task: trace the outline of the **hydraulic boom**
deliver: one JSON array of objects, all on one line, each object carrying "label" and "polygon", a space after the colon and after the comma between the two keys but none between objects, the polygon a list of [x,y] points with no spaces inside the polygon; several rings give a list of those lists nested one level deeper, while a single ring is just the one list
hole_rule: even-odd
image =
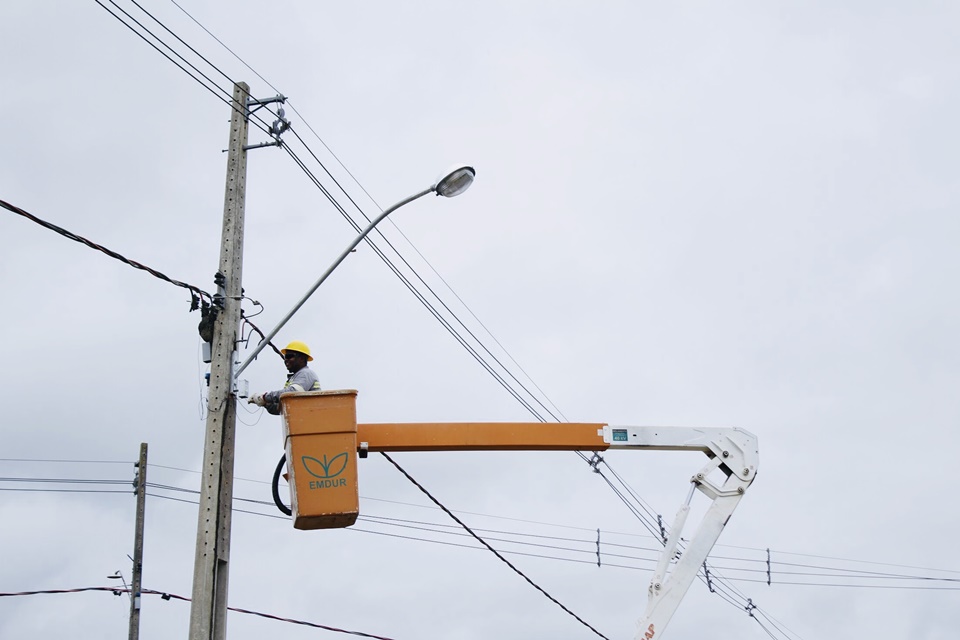
[{"label": "hydraulic boom", "polygon": [[[650,640],[660,637],[739,502],[757,474],[758,448],[756,436],[738,428],[705,428],[613,426],[602,423],[500,423],[356,424],[356,391],[322,391],[282,396],[285,444],[294,526],[300,529],[333,528],[353,525],[359,513],[357,458],[378,451],[529,450],[605,451],[609,449],[697,451],[707,455],[707,463],[690,478],[690,492],[677,514],[650,583],[646,609],[635,640]],[[683,550],[679,546],[695,491],[699,491],[713,502]]]}]

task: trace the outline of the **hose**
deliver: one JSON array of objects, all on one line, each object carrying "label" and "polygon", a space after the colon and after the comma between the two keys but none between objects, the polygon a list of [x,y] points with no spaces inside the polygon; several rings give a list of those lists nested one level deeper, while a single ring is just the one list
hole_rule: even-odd
[{"label": "hose", "polygon": [[292,510],[283,503],[280,497],[278,487],[280,477],[287,457],[283,454],[280,459],[273,475],[272,486],[272,491],[275,504],[281,512],[288,516],[292,515]]}]

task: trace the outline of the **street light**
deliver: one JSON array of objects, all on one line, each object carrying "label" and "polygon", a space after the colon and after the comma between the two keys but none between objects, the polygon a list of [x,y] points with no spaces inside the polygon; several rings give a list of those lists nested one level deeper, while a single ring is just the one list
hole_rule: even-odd
[{"label": "street light", "polygon": [[467,166],[462,166],[453,169],[441,175],[432,186],[402,200],[383,211],[379,216],[372,220],[340,255],[274,329],[269,332],[259,343],[250,356],[235,370],[234,381],[260,353],[280,330],[339,265],[376,226],[389,215],[401,207],[429,193],[435,193],[439,196],[450,197],[456,196],[467,190],[474,180],[476,173],[473,167]]}]

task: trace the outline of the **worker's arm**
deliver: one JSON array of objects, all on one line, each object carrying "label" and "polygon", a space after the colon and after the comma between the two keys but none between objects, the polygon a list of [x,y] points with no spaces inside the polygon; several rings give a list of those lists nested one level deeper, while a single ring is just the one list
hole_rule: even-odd
[{"label": "worker's arm", "polygon": [[278,403],[281,395],[289,393],[320,390],[319,382],[315,373],[310,369],[305,367],[294,374],[287,382],[283,389],[268,392],[263,394],[265,403],[272,404]]}]

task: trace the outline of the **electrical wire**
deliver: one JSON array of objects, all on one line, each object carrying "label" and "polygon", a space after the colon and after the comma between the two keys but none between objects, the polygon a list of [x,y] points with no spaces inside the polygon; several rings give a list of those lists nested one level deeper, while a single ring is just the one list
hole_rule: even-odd
[{"label": "electrical wire", "polygon": [[[94,0],[103,8],[143,39],[160,53],[199,83],[216,95],[220,100],[227,101],[221,96],[211,89],[209,85],[217,86],[215,82],[208,76],[199,71],[196,66],[188,61],[138,20],[121,8],[112,0],[107,0],[145,32],[168,49],[175,55],[185,62],[188,66],[203,77],[203,79],[210,85],[206,84],[160,49],[132,26],[98,0]],[[458,340],[498,381],[507,390],[535,415],[543,422],[542,416],[530,406],[529,401],[524,399],[503,379],[502,375],[495,371],[492,366],[485,361],[476,351],[450,324],[445,318],[442,318],[436,308],[429,304],[423,294],[420,294],[408,279],[400,274],[399,270],[391,262],[391,267],[398,276],[422,302],[429,306],[431,312]],[[429,291],[446,309],[449,314],[468,332],[476,343],[487,352],[505,373],[514,379],[533,401],[537,402],[544,410],[553,415],[549,408],[545,405],[520,382],[510,371],[472,332],[432,289],[415,270],[409,264],[406,260],[386,238],[380,233],[381,238],[388,243],[391,248]],[[188,44],[154,16],[134,1],[135,5],[155,22],[162,27],[196,55],[200,58],[224,77],[228,79],[230,77],[217,67]],[[293,133],[324,170],[357,209],[362,213],[362,209],[356,204],[346,191],[327,169],[298,133],[294,129]],[[295,158],[298,163],[311,176],[315,183],[345,216],[350,218],[343,209],[312,174],[299,158]],[[387,262],[388,260],[382,251],[378,251],[378,255]],[[295,156],[286,144],[282,146]],[[370,245],[374,246],[372,239],[368,238],[367,240]],[[360,229],[358,225],[350,219],[355,228]],[[264,132],[271,133],[268,129],[261,127]],[[193,20],[199,24],[196,19],[186,14]],[[261,119],[261,121],[266,127],[266,122]],[[186,12],[183,8],[177,5],[182,11]],[[363,214],[369,222],[369,217]],[[217,40],[224,47],[223,43]],[[205,31],[210,32],[204,28]]]},{"label": "electrical wire", "polygon": [[[232,94],[219,87],[216,82],[206,75],[139,21],[117,5],[113,0],[107,0],[113,5],[146,33],[180,59],[203,78],[202,80],[188,70],[145,36],[99,0],[93,0],[101,7],[167,59],[233,110],[237,109],[232,100]],[[259,116],[248,111],[247,115],[258,121],[252,124],[268,135],[271,135],[271,126]],[[218,72],[227,77],[223,72],[207,61]],[[245,92],[248,98],[250,92]]]},{"label": "electrical wire", "polygon": [[[474,358],[478,360],[488,371],[492,375],[498,380],[502,386],[516,398],[535,416],[542,421],[544,421],[543,417],[535,410],[532,407],[527,401],[521,398],[519,392],[512,388],[512,386],[507,382],[498,374],[494,372],[492,366],[480,357],[477,353],[475,349],[469,348],[468,349],[468,350]],[[417,277],[421,279],[421,282],[424,282],[424,284],[430,291],[440,302],[440,303],[444,305],[448,312],[449,313],[454,316],[457,320],[467,331],[471,336],[482,348],[486,349],[486,346],[482,344],[472,332],[467,329],[466,328],[456,315],[456,314],[451,311],[436,294],[423,280],[416,272],[415,268],[414,270],[404,259],[404,262],[408,268],[410,268],[414,273]],[[494,359],[506,373],[514,379],[524,390],[527,394],[528,395],[533,398],[533,400],[539,404],[546,409],[546,411],[552,415],[553,415],[547,407],[535,396],[521,383],[519,383],[519,382],[513,374],[507,368],[503,366],[502,362],[501,362],[487,350],[488,354],[490,354]],[[458,339],[465,348],[468,346],[465,339],[461,336],[459,334],[457,331],[452,329],[453,328],[448,328],[448,331]],[[442,320],[441,319],[438,312],[431,305],[432,311],[437,319],[442,321],[441,322],[441,323],[448,327],[450,326],[448,321],[444,320]],[[418,298],[425,300],[425,296],[417,291],[414,290],[410,284],[407,284],[408,288],[417,295]],[[308,175],[311,175],[308,171],[306,166],[300,160],[299,162],[299,158],[295,158],[296,161],[300,164],[301,164],[301,168],[308,172]],[[307,149],[309,150],[309,148],[296,132],[294,132],[294,134]],[[628,500],[626,498],[622,493],[618,492],[617,493],[625,503],[626,504],[628,504]],[[334,181],[347,196],[351,201],[352,202],[354,202],[353,201],[342,187],[341,188],[339,184],[334,178]],[[643,522],[643,519],[641,515],[640,515],[638,511],[634,511],[635,515],[637,515]],[[287,149],[289,154],[290,152],[291,154],[292,155],[296,155],[291,153],[291,151],[287,145],[283,145],[285,149]],[[368,238],[367,240],[370,245],[370,246],[374,246],[372,239]],[[312,177],[315,182],[319,188],[321,186],[315,177]],[[359,229],[359,226],[354,223],[351,218],[351,225],[352,223],[355,227],[355,228]],[[400,255],[399,252],[391,245],[390,245],[394,252]],[[399,271],[396,267],[392,267],[397,274],[399,275]],[[311,152],[311,153],[317,161],[319,164],[319,159]],[[326,167],[321,163],[320,162],[321,166],[326,172]],[[409,283],[409,280],[405,279],[406,278],[402,278],[400,279],[405,280],[405,283]],[[556,405],[553,403],[548,398],[546,399],[552,403],[550,404],[554,404],[554,408]],[[327,172],[329,176],[333,179],[333,176],[328,172]],[[609,486],[610,484],[612,489],[612,482],[611,484],[608,479],[608,481],[607,480]],[[581,452],[581,457],[586,460],[585,455],[584,457]],[[327,197],[331,199],[333,203],[333,199],[328,195]],[[342,210],[341,206],[337,205],[336,206]],[[386,238],[380,234],[382,238],[383,237],[386,241]],[[321,187],[321,192],[325,190]],[[354,204],[356,207],[356,203],[352,203]],[[360,210],[359,206],[357,209]],[[378,256],[379,254],[381,252],[378,252]],[[402,255],[401,257],[401,259],[403,259]],[[342,212],[345,214],[345,211]],[[526,376],[529,378],[529,375]],[[539,390],[539,387],[536,388]],[[352,175],[351,173],[351,177],[353,177]],[[326,146],[325,143],[324,146]],[[523,373],[526,374],[526,372]],[[181,9],[182,11],[182,6]],[[361,212],[362,214],[362,209]],[[389,245],[389,240],[388,243]],[[501,347],[502,349],[502,344]],[[325,194],[326,195],[326,191]]]},{"label": "electrical wire", "polygon": [[[537,390],[551,405],[564,420],[567,420],[555,403],[550,399],[486,326],[482,322],[450,285],[442,277],[439,273],[427,259],[402,231],[391,218],[390,223],[426,264],[500,348],[520,370]],[[384,210],[360,182],[297,109],[292,101],[287,101],[291,108],[302,121],[307,128],[374,205],[382,212]],[[263,76],[200,22],[182,6],[174,0],[170,0],[174,5],[236,59],[278,94],[282,93]],[[363,214],[362,210],[349,195],[345,188],[337,181],[306,143],[295,128],[291,127],[291,132],[300,142],[355,207]],[[470,332],[472,337],[482,346],[484,346],[478,338]],[[509,370],[498,360],[498,364],[509,374]],[[464,323],[457,318],[458,323],[469,332]],[[442,303],[440,298],[431,288],[431,293]],[[400,256],[399,251],[390,244],[391,249]],[[455,317],[457,316],[447,307],[448,311]],[[527,390],[528,394],[535,399],[537,398]],[[543,408],[550,411],[546,406],[540,403]],[[359,230],[359,225],[354,225],[355,229]],[[212,66],[211,62],[200,56]],[[416,271],[407,264],[411,271]],[[372,241],[368,240],[368,244],[372,245]],[[381,255],[381,259],[385,259],[385,256]],[[380,234],[385,241],[386,237]],[[520,385],[519,380],[513,377]],[[326,196],[332,200],[331,195]],[[368,223],[370,218],[366,216]],[[488,351],[491,356],[496,357]]]},{"label": "electrical wire", "polygon": [[90,460],[68,459],[48,459],[26,458],[0,458],[0,462],[13,462],[36,463],[60,463],[83,464],[135,464],[135,461],[109,460]]},{"label": "electrical wire", "polygon": [[[532,406],[531,401],[536,403],[552,417],[557,420],[548,407],[526,388],[476,336],[437,294],[409,262],[379,229],[375,228],[364,240],[419,301],[468,352],[482,366],[525,408],[541,422],[546,421],[539,411]],[[508,376],[525,391],[530,400],[523,397],[469,342],[417,287],[386,254],[384,250],[377,245],[374,235],[385,243],[430,294],[473,340],[499,367]],[[284,143],[284,148],[305,173],[355,230],[359,231],[362,227],[333,196],[330,192],[288,145]],[[340,190],[368,223],[372,220],[353,199],[308,146],[299,135],[294,127],[291,131]]]},{"label": "electrical wire", "polygon": [[205,298],[212,301],[212,296],[198,287],[169,277],[162,273],[137,261],[131,260],[118,253],[58,226],[41,219],[21,208],[0,199],[0,206],[34,222],[67,238],[85,245],[136,269],[144,271],[159,279],[179,287],[185,288],[198,298]]},{"label": "electrical wire", "polygon": [[[388,637],[357,631],[344,629],[297,619],[283,617],[258,611],[228,606],[228,610],[238,613],[256,616],[282,622],[311,627],[333,632],[378,640],[393,640]],[[107,592],[117,595],[132,593],[128,587],[83,587],[70,589],[54,589],[12,592],[0,592],[0,597],[16,597],[40,595],[69,594],[87,592]],[[142,588],[140,594],[158,595],[164,600],[174,599],[185,602],[191,602],[191,598],[164,591]]]},{"label": "electrical wire", "polygon": [[[818,584],[834,585],[838,583],[814,583],[783,580],[783,577],[849,579],[893,582],[885,587],[895,588],[898,584],[912,581],[945,587],[950,591],[960,587],[960,578],[918,574],[923,570],[934,572],[958,574],[954,571],[835,558],[840,562],[914,569],[910,573],[861,569],[817,563],[784,562],[774,561],[771,566],[781,567],[773,573],[781,578],[774,583],[795,585]],[[508,544],[575,553],[595,554],[595,540],[566,536],[547,535],[497,528],[472,527],[474,531],[484,534],[485,539]],[[375,515],[361,515],[357,520],[375,525],[416,530],[459,537],[470,535],[456,531],[459,525]],[[0,483],[126,485],[130,480],[103,478],[85,478],[0,476]],[[710,568],[712,578],[723,577],[721,571],[751,574],[764,574],[767,569],[754,567],[767,561],[749,557],[731,556],[714,556],[713,560],[742,563],[747,566],[715,565]],[[0,462],[127,464],[134,463],[114,460],[76,460],[21,458],[0,458]],[[632,544],[623,544],[605,541],[604,547],[630,552],[657,553],[657,548]],[[200,495],[199,490],[155,482],[147,482],[148,488],[194,495]],[[493,516],[472,512],[459,512],[482,517],[511,520],[538,525],[588,531],[592,529]],[[620,553],[602,552],[603,557],[620,558],[643,562],[654,562],[651,558]],[[235,496],[233,501],[272,507],[271,501]],[[154,468],[196,473],[200,472],[183,468],[151,463]],[[729,587],[729,597],[745,601],[749,598]],[[750,577],[733,577],[728,579],[743,582],[764,582]],[[91,492],[102,492],[132,494],[131,490],[121,491],[92,490]],[[808,556],[811,554],[793,554],[777,551],[778,555]],[[5,490],[33,490],[24,488],[6,488]],[[811,556],[820,560],[830,558],[826,556]],[[607,531],[608,534],[636,536]],[[39,491],[59,491],[45,487]],[[584,545],[584,548],[572,547],[568,544]],[[260,484],[269,484],[262,481],[248,480]],[[406,506],[423,506],[402,502]],[[752,551],[751,547],[734,547]],[[160,494],[150,494],[159,497],[167,497]],[[858,585],[842,583],[846,586]]]},{"label": "electrical wire", "polygon": [[380,453],[385,458],[403,475],[442,510],[503,562],[532,586],[570,615],[601,638],[609,639],[557,600],[534,582],[499,553],[482,538],[474,532],[461,520],[443,505],[385,452]]},{"label": "electrical wire", "polygon": [[129,491],[111,490],[77,489],[25,488],[11,488],[1,487],[0,491],[15,492],[57,493],[78,493],[101,494],[130,494],[133,493]]}]

